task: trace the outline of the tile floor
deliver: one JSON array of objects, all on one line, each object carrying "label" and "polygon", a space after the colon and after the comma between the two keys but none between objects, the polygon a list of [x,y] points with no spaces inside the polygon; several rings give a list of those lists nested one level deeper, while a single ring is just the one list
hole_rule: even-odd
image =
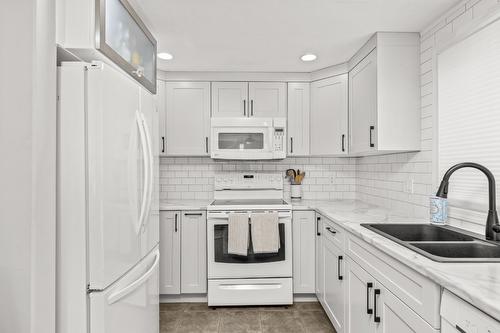
[{"label": "tile floor", "polygon": [[300,302],[288,307],[279,306],[263,307],[224,307],[213,309],[208,307],[206,303],[188,303],[160,304],[160,333],[181,332],[192,332],[241,333],[245,332],[252,333],[292,333],[296,332],[335,333],[334,329],[319,303]]}]

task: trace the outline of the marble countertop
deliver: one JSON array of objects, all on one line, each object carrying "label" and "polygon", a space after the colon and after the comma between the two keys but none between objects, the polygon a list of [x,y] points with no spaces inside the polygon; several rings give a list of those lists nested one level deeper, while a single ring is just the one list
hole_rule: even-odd
[{"label": "marble countertop", "polygon": [[[339,224],[347,231],[359,237],[368,243],[384,252],[462,298],[496,319],[500,321],[500,263],[442,263],[433,261],[374,232],[361,226],[360,223],[428,223],[427,219],[412,218],[396,212],[367,203],[355,200],[317,201],[317,200],[290,201],[294,210],[315,210],[326,217]],[[212,200],[175,200],[160,203],[160,210],[203,210]]]}]

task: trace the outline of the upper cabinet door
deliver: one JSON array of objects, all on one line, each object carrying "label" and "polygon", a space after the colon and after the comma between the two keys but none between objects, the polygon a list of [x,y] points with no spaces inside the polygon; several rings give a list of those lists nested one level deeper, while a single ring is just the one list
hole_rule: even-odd
[{"label": "upper cabinet door", "polygon": [[249,114],[248,89],[248,82],[212,82],[212,117],[247,117]]},{"label": "upper cabinet door", "polygon": [[96,48],[124,70],[154,94],[156,91],[156,65],[157,43],[155,39],[129,3],[124,0],[98,0],[99,6],[98,17],[96,17],[97,24],[96,39]]},{"label": "upper cabinet door", "polygon": [[374,50],[349,72],[349,90],[350,112],[350,128],[351,132],[350,145],[350,152],[354,154],[368,152],[376,149],[377,142],[377,126],[376,122],[377,118],[377,66],[376,62],[377,58],[376,50]]},{"label": "upper cabinet door", "polygon": [[347,73],[333,77],[313,82],[311,85],[311,117],[310,121],[311,155],[343,155],[347,154],[348,114],[348,78]]},{"label": "upper cabinet door", "polygon": [[286,83],[280,82],[249,82],[249,96],[250,108],[249,117],[286,117],[287,104],[287,87]]},{"label": "upper cabinet door", "polygon": [[288,115],[287,119],[288,123],[288,150],[287,154],[290,156],[305,155],[309,155],[309,130],[310,108],[310,83],[288,83]]},{"label": "upper cabinet door", "polygon": [[165,128],[166,122],[166,100],[165,96],[166,92],[166,81],[157,80],[157,93],[155,97],[157,110],[159,115],[159,154],[163,156],[166,152],[166,126]]},{"label": "upper cabinet door", "polygon": [[210,108],[210,82],[166,82],[166,155],[191,156],[205,156],[209,154]]}]

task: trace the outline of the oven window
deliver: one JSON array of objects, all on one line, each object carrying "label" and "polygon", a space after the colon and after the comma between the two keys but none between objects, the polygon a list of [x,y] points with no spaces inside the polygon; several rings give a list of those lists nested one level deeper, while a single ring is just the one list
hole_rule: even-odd
[{"label": "oven window", "polygon": [[264,133],[218,133],[218,148],[221,149],[243,150],[252,149],[264,149]]},{"label": "oven window", "polygon": [[279,223],[280,247],[278,253],[262,254],[254,254],[251,238],[251,229],[250,232],[250,238],[248,254],[247,256],[243,256],[228,254],[228,225],[226,224],[214,226],[214,244],[215,262],[230,263],[262,263],[284,261],[285,259],[285,226],[283,223]]}]

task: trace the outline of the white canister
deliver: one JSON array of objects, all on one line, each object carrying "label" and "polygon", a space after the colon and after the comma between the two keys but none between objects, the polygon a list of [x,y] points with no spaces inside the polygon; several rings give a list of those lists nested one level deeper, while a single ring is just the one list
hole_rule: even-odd
[{"label": "white canister", "polygon": [[291,191],[291,199],[301,199],[302,197],[302,185],[300,184],[292,184],[290,185]]}]

